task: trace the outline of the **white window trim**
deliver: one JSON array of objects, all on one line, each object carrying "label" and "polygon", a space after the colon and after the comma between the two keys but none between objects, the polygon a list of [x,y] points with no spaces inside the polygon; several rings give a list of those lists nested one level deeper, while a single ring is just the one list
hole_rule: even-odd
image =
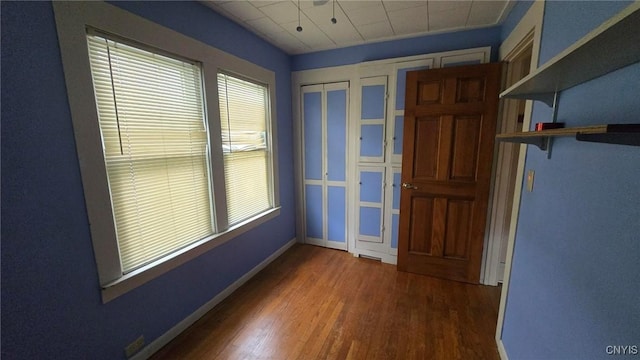
[{"label": "white window trim", "polygon": [[[280,211],[277,151],[275,73],[243,59],[234,56],[109,4],[101,2],[53,2],[56,23],[83,185],[94,250],[102,292],[103,302],[107,302],[121,295],[279,215]],[[215,211],[215,226],[217,233],[174,253],[123,276],[120,266],[113,215],[102,148],[86,39],[87,26],[200,62],[203,70],[209,140],[212,149],[221,149],[221,143],[217,83],[217,73],[221,71],[237,75],[268,85],[270,101],[269,108],[271,117],[269,133],[272,155],[273,187],[274,208],[232,227],[228,228],[226,211]],[[226,209],[225,189],[215,185],[224,184],[224,171],[215,171],[223,168],[222,151],[210,151],[211,164],[220,164],[212,168],[212,190],[215,194],[213,202],[214,210]]]}]

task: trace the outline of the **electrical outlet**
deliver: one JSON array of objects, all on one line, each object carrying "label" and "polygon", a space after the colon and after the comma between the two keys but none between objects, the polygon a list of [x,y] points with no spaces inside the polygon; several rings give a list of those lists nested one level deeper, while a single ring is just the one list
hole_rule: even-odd
[{"label": "electrical outlet", "polygon": [[144,336],[142,335],[133,342],[126,346],[124,350],[125,350],[126,357],[129,358],[136,353],[142,349],[145,344]]}]

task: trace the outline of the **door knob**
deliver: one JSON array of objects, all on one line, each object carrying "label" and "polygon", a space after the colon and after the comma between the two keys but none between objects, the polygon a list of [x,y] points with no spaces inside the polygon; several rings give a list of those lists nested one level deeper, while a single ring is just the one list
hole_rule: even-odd
[{"label": "door knob", "polygon": [[403,188],[408,189],[412,189],[416,190],[419,189],[415,186],[414,186],[410,183],[403,183],[402,186]]}]

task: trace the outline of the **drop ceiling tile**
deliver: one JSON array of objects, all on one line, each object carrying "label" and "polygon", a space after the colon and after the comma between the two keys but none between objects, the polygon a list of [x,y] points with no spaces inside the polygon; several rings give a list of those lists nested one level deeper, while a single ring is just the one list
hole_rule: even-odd
[{"label": "drop ceiling tile", "polygon": [[255,7],[260,8],[266,6],[275,4],[283,2],[287,2],[290,0],[280,1],[273,1],[260,0],[256,1],[251,1],[251,2]]},{"label": "drop ceiling tile", "polygon": [[262,12],[248,2],[242,1],[233,1],[230,2],[219,4],[220,8],[227,12],[232,14],[235,17],[239,19],[244,21],[257,19],[266,16]]},{"label": "drop ceiling tile", "polygon": [[328,2],[323,5],[317,6],[304,10],[305,15],[315,24],[335,43],[339,45],[353,44],[354,43],[363,41],[361,36],[339,6],[335,6],[335,17],[337,21],[336,24],[331,23],[331,19],[334,15],[333,2]]},{"label": "drop ceiling tile", "polygon": [[471,7],[471,11],[466,26],[475,26],[495,24],[499,19],[508,1],[474,1]]},{"label": "drop ceiling tile", "polygon": [[[331,3],[327,3],[323,5],[310,7],[302,10],[304,14],[316,24],[319,25],[325,23],[331,23],[330,20],[333,15],[333,7]],[[341,20],[348,21],[342,10],[338,5],[335,8],[336,19]]]},{"label": "drop ceiling tile", "polygon": [[[326,5],[326,4],[334,2],[334,0],[300,0],[300,8],[303,9],[314,8],[312,7],[322,6]],[[298,2],[297,0],[290,0],[297,6]],[[336,2],[336,6],[338,6],[337,4]]]},{"label": "drop ceiling tile", "polygon": [[438,12],[458,9],[460,8],[464,8],[468,9],[471,5],[472,1],[454,0],[455,1],[449,0],[443,1],[428,1],[429,12]]},{"label": "drop ceiling tile", "polygon": [[381,0],[375,0],[377,1],[369,0],[339,0],[338,3],[344,10],[346,12],[354,11],[363,9],[371,7],[375,7],[381,5]]},{"label": "drop ceiling tile", "polygon": [[363,36],[365,40],[373,40],[385,38],[393,36],[393,31],[389,22],[385,20],[381,22],[370,24],[362,25],[357,27],[357,29],[362,36]]},{"label": "drop ceiling tile", "polygon": [[410,1],[388,0],[383,0],[383,4],[387,12],[400,10],[403,9],[415,7],[422,6],[426,5],[426,0],[420,1]]},{"label": "drop ceiling tile", "polygon": [[281,25],[284,29],[306,45],[312,48],[321,48],[323,49],[337,46],[332,40],[306,16],[301,16],[301,24],[303,31],[298,33],[296,29],[298,25],[297,21],[286,23]]},{"label": "drop ceiling tile", "polygon": [[417,7],[404,9],[388,13],[391,24],[396,35],[403,35],[417,33],[423,33],[429,31],[428,14],[428,9],[427,5]]},{"label": "drop ceiling tile", "polygon": [[451,10],[437,12],[433,12],[429,9],[429,31],[434,31],[448,29],[455,29],[464,27],[468,18],[470,7],[465,8],[459,8]]},{"label": "drop ceiling tile", "polygon": [[346,15],[347,15],[353,24],[357,26],[361,25],[370,24],[387,20],[387,16],[383,6],[381,2],[378,2],[375,6],[371,6],[354,10],[345,10]]},{"label": "drop ceiling tile", "polygon": [[263,34],[267,35],[284,31],[282,27],[274,22],[274,21],[267,17],[264,17],[259,19],[246,21],[245,24],[251,28]]},{"label": "drop ceiling tile", "polygon": [[289,53],[299,53],[306,52],[312,49],[306,45],[290,33],[286,31],[281,31],[283,32],[270,34],[269,37],[275,45],[283,49]]},{"label": "drop ceiling tile", "polygon": [[297,21],[298,17],[298,9],[296,5],[292,2],[287,1],[285,2],[281,2],[274,4],[265,6],[260,8],[261,11],[269,17],[275,22],[280,24],[295,21]]},{"label": "drop ceiling tile", "polygon": [[340,21],[339,18],[337,24],[331,24],[331,23],[319,26],[322,31],[336,44],[340,46],[362,42],[365,39],[359,34],[351,23],[347,21]]}]

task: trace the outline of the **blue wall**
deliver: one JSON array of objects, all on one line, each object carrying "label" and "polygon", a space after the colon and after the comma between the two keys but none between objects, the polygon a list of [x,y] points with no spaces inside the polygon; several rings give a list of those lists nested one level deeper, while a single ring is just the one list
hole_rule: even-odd
[{"label": "blue wall", "polygon": [[515,4],[511,10],[506,18],[501,25],[501,41],[504,41],[514,29],[533,4],[535,1],[525,0],[516,0]]},{"label": "blue wall", "polygon": [[416,55],[478,47],[492,46],[492,61],[497,60],[497,53],[500,43],[500,26],[495,27],[453,32],[389,41],[380,42],[293,56],[292,61],[292,71],[306,70],[310,69],[353,64],[365,61],[370,61],[382,59]]},{"label": "blue wall", "polygon": [[171,328],[294,237],[295,231],[290,73],[289,56],[196,2],[117,3],[122,7],[217,47],[275,71],[277,78],[277,103],[280,186],[282,211],[279,217],[211,251],[106,304],[102,304],[92,247],[52,7],[50,3],[1,2],[2,120],[1,148],[2,158],[2,244],[1,250],[2,272],[2,359],[115,359],[124,358],[124,347],[142,334],[149,343]]},{"label": "blue wall", "polygon": [[[606,351],[608,345],[640,345],[640,211],[640,147],[580,142],[568,137],[554,140],[551,159],[534,147],[529,146],[525,170],[535,169],[534,192],[523,192],[518,224],[503,334],[503,342],[510,359],[585,359],[608,358]],[[559,104],[558,121],[574,126],[608,123],[639,123],[640,63],[633,65],[563,92]],[[540,55],[542,64],[628,5],[628,2],[554,2],[546,2]],[[535,103],[532,123],[550,120],[551,111],[545,104]]]}]

